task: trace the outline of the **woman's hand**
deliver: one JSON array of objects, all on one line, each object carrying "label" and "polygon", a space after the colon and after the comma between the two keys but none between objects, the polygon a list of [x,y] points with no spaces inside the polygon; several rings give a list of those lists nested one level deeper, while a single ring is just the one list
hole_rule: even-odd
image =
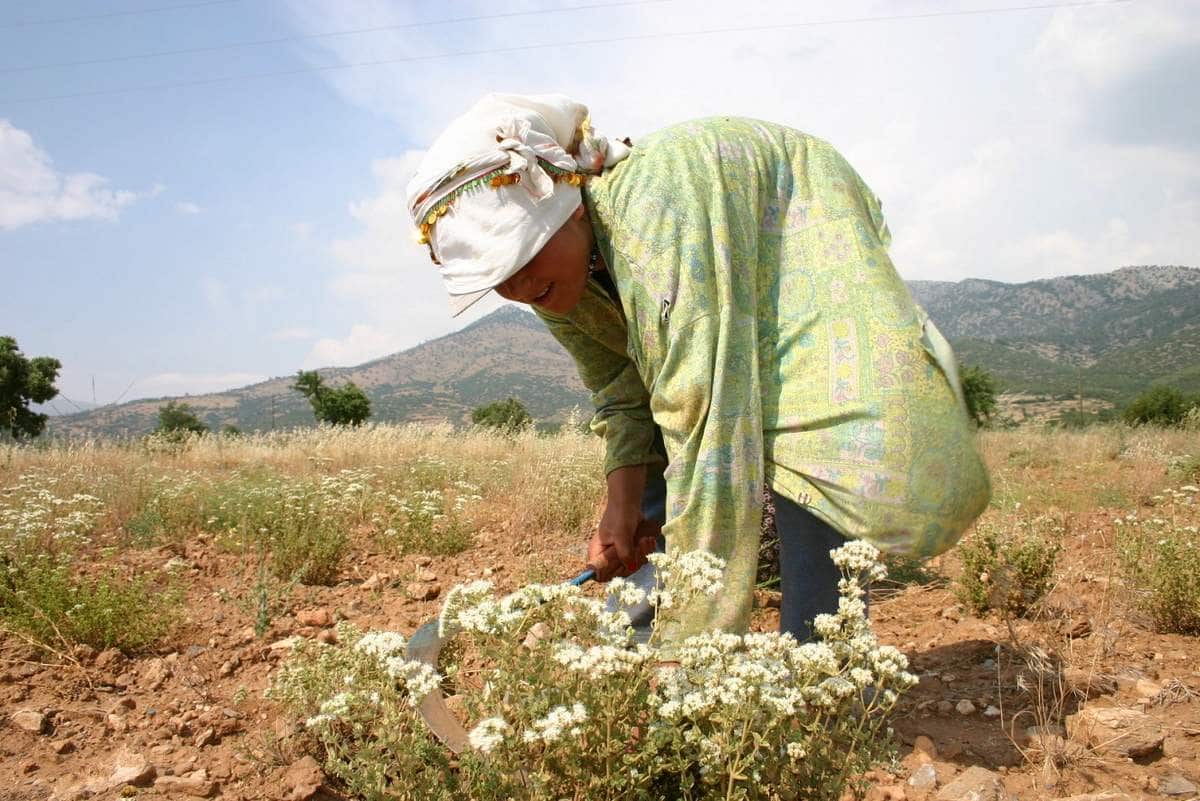
[{"label": "woman's hand", "polygon": [[596,578],[600,581],[607,581],[617,575],[628,576],[646,562],[646,557],[653,548],[653,538],[639,539],[639,525],[643,529],[641,534],[648,534],[641,511],[641,504],[646,482],[646,465],[636,465],[614,469],[607,477],[608,495],[605,509],[599,525],[589,544],[588,563],[596,565],[601,563],[600,555],[610,547],[614,550],[617,558],[608,568],[598,572]]}]

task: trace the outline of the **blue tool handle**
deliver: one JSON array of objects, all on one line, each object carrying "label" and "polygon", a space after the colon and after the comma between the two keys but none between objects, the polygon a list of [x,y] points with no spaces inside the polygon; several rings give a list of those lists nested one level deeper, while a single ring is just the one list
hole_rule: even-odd
[{"label": "blue tool handle", "polygon": [[594,569],[588,569],[575,578],[571,579],[568,583],[575,586],[580,586],[594,579],[596,574]]}]

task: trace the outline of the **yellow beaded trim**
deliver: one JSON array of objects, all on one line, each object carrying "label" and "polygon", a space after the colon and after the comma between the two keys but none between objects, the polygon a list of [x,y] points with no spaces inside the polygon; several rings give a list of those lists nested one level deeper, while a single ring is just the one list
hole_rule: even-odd
[{"label": "yellow beaded trim", "polygon": [[[454,201],[463,195],[485,186],[497,189],[503,186],[519,184],[522,176],[518,173],[505,173],[506,167],[485,174],[462,185],[446,195],[439,204],[429,211],[419,225],[418,244],[430,246],[431,260],[436,264],[440,264],[433,252],[430,242],[430,234],[433,227],[441,217],[448,213]],[[539,158],[542,167],[556,183],[563,182],[576,187],[582,186],[588,176],[584,174],[565,170]]]}]

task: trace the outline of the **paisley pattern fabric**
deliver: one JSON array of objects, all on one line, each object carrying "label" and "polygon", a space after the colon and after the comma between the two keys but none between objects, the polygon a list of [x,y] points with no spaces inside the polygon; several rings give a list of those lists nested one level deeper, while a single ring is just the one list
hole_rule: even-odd
[{"label": "paisley pattern fabric", "polygon": [[827,143],[792,129],[747,119],[713,118],[674,126],[637,143],[629,159],[588,182],[584,194],[598,242],[620,295],[620,306],[593,280],[579,305],[565,318],[536,310],[574,359],[596,405],[593,429],[606,440],[606,469],[655,461],[654,424],[661,428],[668,453],[666,538],[669,550],[707,549],[726,560],[725,591],[718,600],[675,612],[668,640],[715,628],[740,632],[748,625],[758,549],[762,484],[808,508],[848,537],[863,538],[887,551],[931,556],[950,547],[988,504],[990,485],[961,396],[953,356],[944,339],[913,300],[888,257],[889,236],[878,200],[844,159]]}]

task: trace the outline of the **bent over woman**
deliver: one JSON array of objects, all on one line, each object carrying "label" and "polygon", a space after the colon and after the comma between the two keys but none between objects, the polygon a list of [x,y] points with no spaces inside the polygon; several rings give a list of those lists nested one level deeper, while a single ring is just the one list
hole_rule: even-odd
[{"label": "bent over woman", "polygon": [[595,404],[592,429],[605,441],[608,494],[603,518],[590,546],[592,556],[611,545],[642,584],[653,579],[633,538],[644,518],[659,519],[667,549],[705,549],[726,561],[723,594],[698,600],[664,622],[668,642],[712,628],[741,631],[748,627],[759,544],[764,484],[775,494],[781,551],[782,629],[806,640],[813,615],[836,609],[838,575],[827,552],[849,538],[862,538],[889,552],[931,556],[951,546],[988,503],[990,486],[964,405],[953,354],[941,334],[913,300],[887,255],[890,237],[877,197],[828,143],[787,127],[749,119],[713,118],[678,124],[633,143],[607,140],[591,130],[585,107],[561,96],[488,95],[452,124],[432,146],[409,187],[409,208],[444,279],[455,315],[493,289],[508,300],[529,304],[573,358]]}]

